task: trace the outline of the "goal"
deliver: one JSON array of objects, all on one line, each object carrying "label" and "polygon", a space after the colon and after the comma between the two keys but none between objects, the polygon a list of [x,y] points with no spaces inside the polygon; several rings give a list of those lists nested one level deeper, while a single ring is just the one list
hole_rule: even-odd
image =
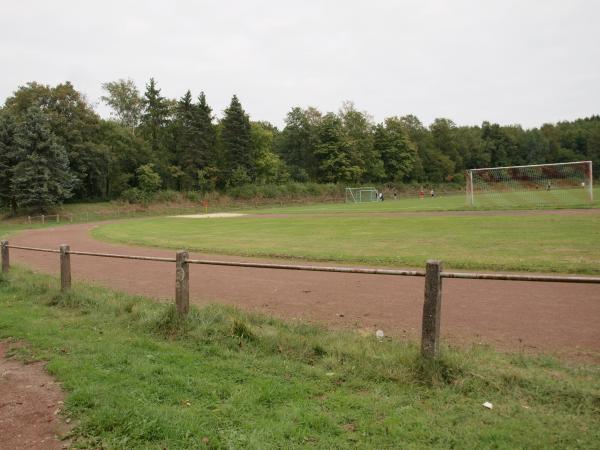
[{"label": "goal", "polygon": [[466,196],[467,204],[474,206],[507,207],[570,206],[584,205],[593,201],[592,161],[579,161],[575,162],[486,168],[472,169],[466,171]]},{"label": "goal", "polygon": [[373,202],[378,200],[378,192],[376,188],[370,187],[351,188],[347,187],[345,190],[345,201],[348,202],[360,203],[365,202]]}]

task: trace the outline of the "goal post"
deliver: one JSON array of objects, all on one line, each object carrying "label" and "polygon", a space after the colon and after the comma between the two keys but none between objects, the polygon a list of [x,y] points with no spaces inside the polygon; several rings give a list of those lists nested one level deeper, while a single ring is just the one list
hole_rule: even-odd
[{"label": "goal post", "polygon": [[470,169],[466,171],[466,203],[471,206],[512,207],[572,206],[584,205],[593,202],[593,192],[592,161],[578,161],[576,162],[529,165]]},{"label": "goal post", "polygon": [[378,192],[376,188],[370,187],[363,187],[355,188],[345,187],[345,200],[348,204],[348,202],[360,203],[367,202],[373,202],[378,200]]}]

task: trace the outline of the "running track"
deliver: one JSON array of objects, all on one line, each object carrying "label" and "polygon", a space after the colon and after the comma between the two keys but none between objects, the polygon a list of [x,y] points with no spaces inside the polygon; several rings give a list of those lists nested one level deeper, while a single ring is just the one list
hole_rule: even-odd
[{"label": "running track", "polygon": [[[383,276],[190,265],[190,297],[195,304],[224,303],[285,318],[297,318],[337,328],[352,328],[369,333],[381,328],[386,334],[408,339],[419,338],[424,278]],[[443,289],[442,335],[446,342],[457,345],[487,343],[502,350],[550,353],[571,359],[600,362],[600,285],[445,279]],[[71,255],[73,279],[93,281],[114,289],[161,299],[173,299],[175,263],[150,262]],[[11,244],[58,249],[59,244],[69,244],[72,250],[174,257],[174,251],[112,244],[96,241],[89,234],[95,224],[79,224],[39,230],[28,230],[10,238]],[[11,262],[28,266],[39,271],[58,274],[58,255],[11,249]],[[248,260],[252,258],[219,257],[210,256],[215,259]],[[191,258],[206,256],[192,253]]]}]

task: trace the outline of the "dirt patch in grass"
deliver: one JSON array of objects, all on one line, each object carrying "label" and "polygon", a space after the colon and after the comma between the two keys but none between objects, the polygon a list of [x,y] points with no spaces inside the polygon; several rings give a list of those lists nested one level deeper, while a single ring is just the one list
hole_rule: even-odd
[{"label": "dirt patch in grass", "polygon": [[43,362],[27,363],[6,357],[11,347],[7,341],[0,341],[0,432],[1,440],[0,447],[8,449],[61,449],[70,447],[69,442],[60,438],[68,435],[71,427],[61,418],[60,413],[62,409],[64,396],[60,386],[45,370]]}]

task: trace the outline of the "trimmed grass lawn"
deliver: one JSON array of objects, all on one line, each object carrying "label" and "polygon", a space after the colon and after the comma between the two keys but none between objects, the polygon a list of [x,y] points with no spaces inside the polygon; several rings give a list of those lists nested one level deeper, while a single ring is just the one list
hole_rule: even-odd
[{"label": "trimmed grass lawn", "polygon": [[[247,217],[231,219],[195,219],[163,218],[119,222],[101,226],[92,232],[95,237],[106,241],[224,254],[291,258],[377,265],[422,267],[427,259],[443,259],[446,268],[464,269],[553,272],[591,274],[600,274],[600,214],[538,215],[520,215],[507,212],[496,215],[444,215],[440,214],[390,215],[354,213],[349,210],[344,213],[320,214],[294,214],[282,217]],[[387,208],[386,202],[372,204]]]},{"label": "trimmed grass lawn", "polygon": [[[0,337],[26,343],[10,352],[16,358],[48,360],[48,371],[64,384],[66,391],[65,414],[75,420],[74,442],[82,448],[164,448],[175,449],[200,448],[339,448],[391,449],[452,448],[596,448],[600,439],[600,373],[597,366],[574,367],[543,356],[505,355],[477,345],[466,352],[444,347],[438,364],[423,363],[415,345],[386,338],[382,340],[349,332],[329,332],[317,327],[281,321],[220,306],[193,308],[188,319],[178,319],[172,306],[79,284],[69,293],[61,294],[56,279],[13,268],[8,275],[0,275]],[[494,404],[492,411],[481,406],[487,400]]]}]

